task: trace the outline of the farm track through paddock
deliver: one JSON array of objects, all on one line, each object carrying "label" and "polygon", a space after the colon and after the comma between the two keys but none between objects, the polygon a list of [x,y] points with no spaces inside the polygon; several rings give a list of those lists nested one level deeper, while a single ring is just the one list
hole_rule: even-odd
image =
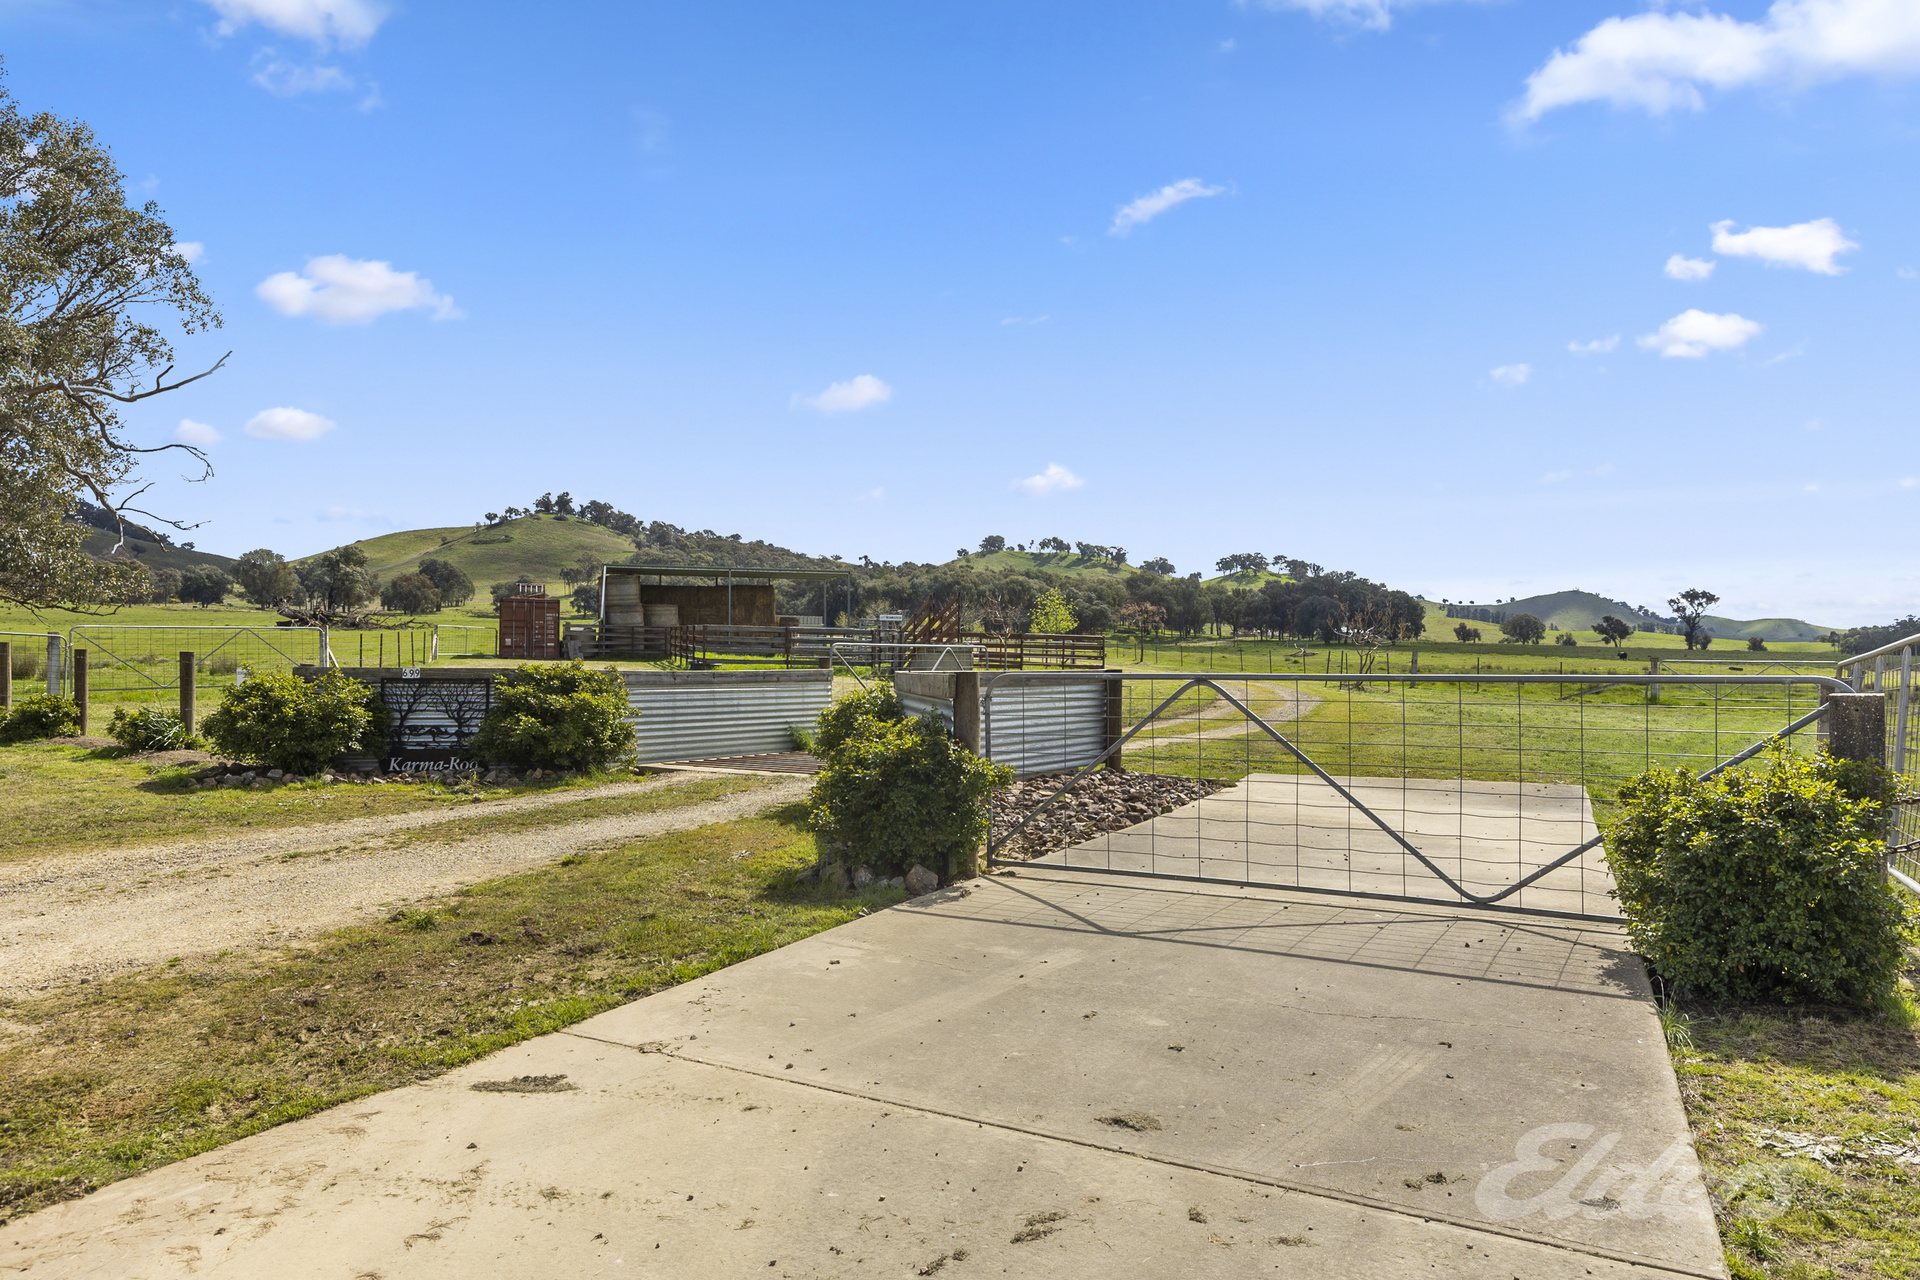
[{"label": "farm track through paddock", "polygon": [[[233,948],[282,946],[332,928],[373,918],[407,901],[438,895],[479,880],[547,864],[584,848],[725,822],[796,800],[806,791],[806,778],[778,781],[679,774],[636,782],[413,813],[83,854],[55,854],[0,863],[0,995],[18,997],[79,981],[94,980],[179,956]],[[535,827],[513,822],[502,834],[484,834],[485,819],[656,796],[659,808]],[[431,828],[443,824],[450,839],[433,841]],[[676,804],[688,791],[704,798],[717,790],[720,795]]]}]

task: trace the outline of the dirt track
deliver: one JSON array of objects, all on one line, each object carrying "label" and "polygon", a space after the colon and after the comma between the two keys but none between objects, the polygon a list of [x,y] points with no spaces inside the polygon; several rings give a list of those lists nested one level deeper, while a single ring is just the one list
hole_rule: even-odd
[{"label": "dirt track", "polygon": [[397,905],[487,878],[550,863],[578,849],[609,841],[641,838],[740,818],[799,798],[808,779],[775,779],[750,791],[675,809],[591,819],[445,843],[386,844],[382,838],[396,831],[488,814],[545,808],[592,798],[637,795],[683,785],[691,775],[679,774],[597,788],[416,813],[84,854],[57,854],[0,864],[0,995],[17,997],[186,955],[232,948],[279,945],[389,912]]}]

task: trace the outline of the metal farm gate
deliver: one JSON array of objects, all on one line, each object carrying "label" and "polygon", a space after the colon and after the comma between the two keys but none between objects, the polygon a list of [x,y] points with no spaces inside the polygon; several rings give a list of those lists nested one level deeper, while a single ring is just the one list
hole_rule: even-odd
[{"label": "metal farm gate", "polygon": [[1011,742],[1027,763],[1056,771],[1018,783],[991,799],[988,861],[1001,865],[1037,862],[1063,870],[1160,877],[1618,922],[1599,829],[1622,781],[1655,766],[1680,766],[1710,776],[1782,741],[1790,752],[1814,750],[1830,693],[1853,693],[1846,681],[1822,675],[1288,674],[1182,675],[1108,672],[1098,676],[1006,671],[981,676],[981,723],[987,754],[1000,760]]}]

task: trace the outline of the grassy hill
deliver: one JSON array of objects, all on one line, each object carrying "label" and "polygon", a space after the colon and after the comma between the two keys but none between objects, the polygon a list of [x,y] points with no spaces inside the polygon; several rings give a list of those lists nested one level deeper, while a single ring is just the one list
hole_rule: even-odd
[{"label": "grassy hill", "polygon": [[[195,565],[213,565],[231,572],[236,561],[232,558],[195,550],[191,551],[142,539],[130,531],[122,548],[151,569],[167,568],[182,570]],[[82,543],[82,549],[93,556],[106,557],[118,540],[118,535],[95,529],[88,532]]]},{"label": "grassy hill", "polygon": [[[1507,614],[1530,613],[1546,622],[1550,628],[1573,631],[1590,631],[1602,616],[1609,614],[1637,625],[1652,622],[1656,619],[1622,603],[1586,591],[1570,590],[1533,596],[1502,603],[1473,605]],[[1768,642],[1817,641],[1834,629],[1796,619],[1780,618],[1743,621],[1710,615],[1705,619],[1710,634],[1721,640],[1743,640],[1756,635]],[[1429,619],[1429,630],[1444,622],[1447,628],[1453,624],[1442,617]]]},{"label": "grassy hill", "polygon": [[367,553],[369,566],[384,580],[415,570],[422,558],[435,557],[452,562],[470,576],[484,599],[488,583],[517,579],[523,572],[533,581],[545,583],[550,594],[565,594],[562,572],[586,556],[608,564],[627,561],[636,551],[632,540],[587,521],[549,515],[531,515],[476,531],[471,526],[403,531],[366,539],[356,544]]},{"label": "grassy hill", "polygon": [[1088,558],[1075,552],[1025,552],[1010,549],[988,554],[975,553],[962,562],[975,568],[1020,571],[1042,570],[1055,573],[1080,576],[1118,576],[1133,572],[1133,567],[1117,565],[1108,560]]},{"label": "grassy hill", "polygon": [[1267,570],[1250,570],[1203,579],[1203,585],[1219,585],[1234,588],[1256,589],[1270,581],[1289,581],[1288,575]]}]

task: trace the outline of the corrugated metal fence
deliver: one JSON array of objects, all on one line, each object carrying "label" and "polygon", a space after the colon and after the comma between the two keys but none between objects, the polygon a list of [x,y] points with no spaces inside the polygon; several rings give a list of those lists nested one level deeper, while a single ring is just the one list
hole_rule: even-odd
[{"label": "corrugated metal fence", "polygon": [[678,761],[794,751],[793,726],[810,728],[832,697],[832,673],[824,668],[743,672],[623,671],[638,736],[636,759],[642,762]]},{"label": "corrugated metal fence", "polygon": [[1099,758],[1107,746],[1107,699],[1110,680],[1103,676],[1058,676],[1041,683],[1008,682],[995,688],[981,716],[984,754],[995,761],[1009,765],[1021,776],[1079,768]]}]

